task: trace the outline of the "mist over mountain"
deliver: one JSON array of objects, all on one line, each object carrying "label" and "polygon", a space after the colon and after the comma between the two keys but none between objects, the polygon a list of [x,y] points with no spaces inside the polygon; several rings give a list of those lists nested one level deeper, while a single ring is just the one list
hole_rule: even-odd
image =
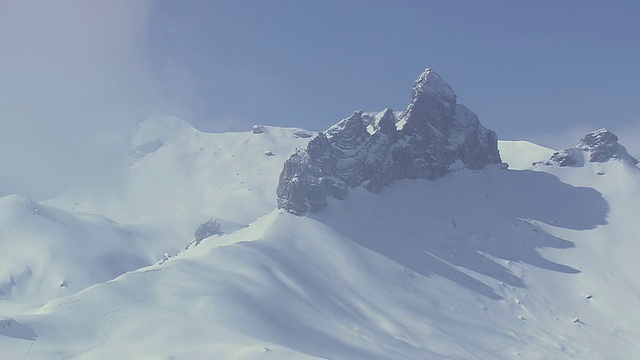
[{"label": "mist over mountain", "polygon": [[155,116],[135,127],[124,150],[123,173],[112,174],[109,182],[88,182],[47,201],[36,202],[18,194],[0,198],[0,351],[6,359],[530,359],[633,359],[640,351],[640,314],[634,310],[640,298],[637,261],[640,170],[615,134],[603,129],[585,134],[575,147],[556,150],[523,141],[499,141],[496,133],[484,127],[473,112],[457,102],[456,93],[433,69],[427,69],[415,81],[406,110],[358,111],[322,132],[257,124],[241,133],[202,133],[176,117]]}]

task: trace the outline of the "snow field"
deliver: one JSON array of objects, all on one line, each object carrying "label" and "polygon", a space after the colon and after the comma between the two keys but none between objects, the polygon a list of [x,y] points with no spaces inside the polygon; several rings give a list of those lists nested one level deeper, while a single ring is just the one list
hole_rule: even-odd
[{"label": "snow field", "polygon": [[[102,189],[80,188],[40,205],[18,196],[0,198],[0,300],[0,350],[9,359],[111,359],[115,357],[139,359],[633,359],[640,350],[640,315],[633,310],[640,300],[637,259],[638,169],[619,161],[570,168],[530,164],[548,158],[553,151],[527,142],[500,142],[501,156],[511,167],[490,166],[480,171],[459,170],[436,181],[402,180],[375,194],[352,188],[346,201],[331,199],[327,210],[303,218],[274,209],[277,178],[283,163],[296,146],[304,146],[309,139],[294,136],[295,129],[263,128],[263,133],[203,134],[172,118],[158,118],[142,124],[132,139],[133,158],[121,181]],[[198,225],[212,217],[220,219],[224,235],[215,235],[184,251]],[[161,265],[156,264],[165,252],[175,255]]]}]

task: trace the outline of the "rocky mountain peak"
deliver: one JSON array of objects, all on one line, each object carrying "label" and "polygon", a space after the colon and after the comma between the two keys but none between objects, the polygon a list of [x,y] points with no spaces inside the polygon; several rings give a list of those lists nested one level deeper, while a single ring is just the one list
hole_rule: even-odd
[{"label": "rocky mountain peak", "polygon": [[456,97],[455,93],[448,83],[445,82],[434,70],[427,68],[418,78],[415,82],[412,93],[412,102],[414,102],[426,94],[431,95],[436,95],[444,101],[448,103],[455,104],[456,102]]},{"label": "rocky mountain peak", "polygon": [[436,179],[456,169],[464,168],[479,169],[490,163],[501,163],[497,145],[497,137],[494,132],[483,127],[475,114],[463,106],[456,104],[456,96],[450,86],[433,70],[427,68],[414,83],[411,102],[401,115],[388,108],[378,113],[366,113],[360,110],[315,136],[309,143],[306,149],[299,149],[285,163],[277,190],[278,202],[280,207],[297,214],[325,209],[327,195],[341,200],[347,196],[348,188],[362,186],[373,193],[396,180],[408,178]]},{"label": "rocky mountain peak", "polygon": [[396,142],[398,133],[396,125],[397,119],[395,114],[392,109],[387,108],[375,116],[374,128],[378,131],[387,136],[390,142]]},{"label": "rocky mountain peak", "polygon": [[612,159],[619,159],[626,160],[634,164],[638,164],[638,160],[631,156],[622,145],[618,143],[618,137],[611,132],[605,129],[600,129],[593,132],[586,134],[584,138],[580,140],[577,148],[585,151],[589,153],[589,158],[590,162],[605,162]]},{"label": "rocky mountain peak", "polygon": [[367,126],[363,119],[363,110],[357,110],[354,114],[332,126],[325,132],[325,136],[333,141],[338,147],[346,149],[355,145],[358,145],[365,141],[370,136],[367,130]]},{"label": "rocky mountain peak", "polygon": [[434,129],[441,133],[446,133],[450,122],[446,120],[451,118],[455,112],[456,104],[456,95],[449,85],[434,71],[430,69],[426,69],[415,82],[412,92],[412,99],[410,103],[398,124],[400,130],[408,134],[424,134]]},{"label": "rocky mountain peak", "polygon": [[555,164],[562,166],[571,166],[575,167],[583,165],[585,160],[585,153],[588,157],[589,162],[597,162],[602,163],[614,159],[626,161],[634,165],[638,164],[638,160],[631,156],[622,145],[618,143],[618,137],[613,133],[605,129],[600,129],[593,132],[587,133],[580,141],[576,147],[564,149],[554,153],[546,164],[548,165]]}]

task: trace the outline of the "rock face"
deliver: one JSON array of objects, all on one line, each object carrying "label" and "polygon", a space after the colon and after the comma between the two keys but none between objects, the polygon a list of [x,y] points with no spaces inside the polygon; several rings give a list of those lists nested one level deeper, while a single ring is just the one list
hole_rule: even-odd
[{"label": "rock face", "polygon": [[223,233],[220,228],[220,225],[217,219],[210,219],[200,225],[197,229],[194,234],[194,238],[197,243],[208,237],[219,234]]},{"label": "rock face", "polygon": [[576,147],[564,149],[554,153],[546,164],[549,165],[556,164],[562,167],[568,166],[577,167],[584,165],[585,158],[585,154],[588,156],[589,162],[606,162],[610,160],[615,159],[627,161],[635,166],[639,161],[629,154],[623,146],[619,144],[617,136],[611,132],[605,129],[601,129],[587,134],[580,141]]},{"label": "rock face", "polygon": [[350,187],[364,186],[368,191],[375,192],[396,180],[408,178],[436,179],[458,168],[479,169],[490,163],[500,163],[496,134],[480,125],[476,115],[465,107],[456,103],[456,96],[451,87],[432,70],[427,68],[414,83],[411,102],[405,111],[399,114],[387,109],[378,113],[366,113],[360,110],[314,137],[305,149],[299,149],[286,161],[280,177],[277,193],[279,207],[296,214],[323,210],[326,206],[328,196],[344,200]]},{"label": "rock face", "polygon": [[547,165],[556,164],[562,167],[570,166],[575,167],[584,166],[584,158],[580,149],[576,148],[567,148],[554,153],[551,157]]}]

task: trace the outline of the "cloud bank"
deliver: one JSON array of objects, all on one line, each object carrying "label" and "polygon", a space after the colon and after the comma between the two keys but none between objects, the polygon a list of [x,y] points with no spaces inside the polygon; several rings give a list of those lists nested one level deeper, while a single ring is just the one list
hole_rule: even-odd
[{"label": "cloud bank", "polygon": [[28,1],[8,0],[0,3],[0,40],[3,56],[0,69],[0,194],[21,193],[39,199],[50,197],[75,184],[91,179],[107,179],[117,166],[118,150],[135,124],[157,110],[152,107],[162,97],[156,90],[157,84],[147,58],[145,44],[147,20],[151,4],[147,1],[110,0],[97,2],[83,1]]}]

